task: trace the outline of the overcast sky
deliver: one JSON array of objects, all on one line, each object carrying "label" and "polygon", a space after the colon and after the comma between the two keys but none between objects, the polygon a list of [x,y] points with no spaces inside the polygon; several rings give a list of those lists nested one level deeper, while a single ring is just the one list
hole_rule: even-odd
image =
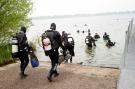
[{"label": "overcast sky", "polygon": [[127,11],[135,11],[135,0],[32,0],[34,3],[33,8],[32,17],[43,16],[48,16],[59,15],[80,14],[88,14],[99,13],[110,12]]}]

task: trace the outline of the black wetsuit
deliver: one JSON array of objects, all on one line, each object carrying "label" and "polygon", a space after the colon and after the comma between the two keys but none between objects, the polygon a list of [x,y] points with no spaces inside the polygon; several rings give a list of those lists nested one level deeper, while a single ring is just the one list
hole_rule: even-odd
[{"label": "black wetsuit", "polygon": [[[85,41],[85,42],[88,46],[89,47],[93,48],[92,47],[92,43],[95,47],[96,46],[95,41],[95,39],[91,36],[86,36]],[[86,39],[88,39],[88,43],[86,43]]]},{"label": "black wetsuit", "polygon": [[111,47],[109,46],[114,46],[115,45],[115,41],[114,43],[110,41],[108,41],[106,45],[106,46]]},{"label": "black wetsuit", "polygon": [[20,68],[21,74],[20,72],[21,76],[25,75],[24,72],[29,62],[28,54],[29,46],[27,40],[26,34],[24,32],[20,31],[21,32],[17,33],[18,45],[19,52],[18,53],[19,58],[21,62],[20,67]]},{"label": "black wetsuit", "polygon": [[[72,55],[70,61],[71,63],[72,61],[72,56],[74,56],[75,56],[74,49],[74,40],[71,36],[70,39],[71,37],[72,41],[70,44],[68,41],[68,34],[63,34],[62,37],[62,41],[64,44],[65,50],[68,50],[70,53]],[[68,61],[68,60],[67,59],[67,61]]]},{"label": "black wetsuit", "polygon": [[51,48],[49,55],[48,53],[50,60],[51,58],[51,67],[50,71],[48,75],[48,79],[51,80],[53,74],[57,75],[58,74],[57,69],[58,64],[59,54],[58,50],[60,46],[64,49],[63,45],[62,47],[61,37],[60,33],[58,31],[48,30],[46,32],[48,37],[49,37],[51,41],[52,49]]},{"label": "black wetsuit", "polygon": [[109,38],[110,40],[109,35],[105,35],[104,33],[103,38],[105,40],[109,40]]},{"label": "black wetsuit", "polygon": [[99,35],[95,35],[94,37],[95,39],[99,39],[101,37]]}]

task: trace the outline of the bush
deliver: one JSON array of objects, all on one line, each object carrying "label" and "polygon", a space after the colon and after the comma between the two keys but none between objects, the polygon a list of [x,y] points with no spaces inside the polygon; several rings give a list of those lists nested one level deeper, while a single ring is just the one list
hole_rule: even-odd
[{"label": "bush", "polygon": [[31,24],[31,20],[32,19],[28,18],[28,14],[29,15],[32,8],[32,4],[31,0],[0,0],[0,45],[7,44],[8,44],[8,39],[14,34],[18,31],[19,27],[23,25],[26,26],[30,26]]},{"label": "bush", "polygon": [[13,35],[18,31],[19,27],[23,25],[27,27],[31,25],[31,19],[29,18],[28,17],[31,11],[32,7],[32,0],[0,0],[0,65],[13,61],[13,59],[11,57],[11,45],[8,45],[9,41],[9,37],[10,39],[12,35]]},{"label": "bush", "polygon": [[11,62],[15,61],[11,58],[11,45],[4,45],[0,46],[0,66],[4,64],[6,64],[10,62]]}]

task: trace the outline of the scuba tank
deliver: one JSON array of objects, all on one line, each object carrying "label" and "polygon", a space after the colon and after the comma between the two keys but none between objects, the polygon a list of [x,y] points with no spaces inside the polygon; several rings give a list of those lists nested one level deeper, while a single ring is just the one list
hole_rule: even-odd
[{"label": "scuba tank", "polygon": [[58,50],[60,56],[63,55],[63,50],[60,46]]},{"label": "scuba tank", "polygon": [[88,47],[92,47],[92,43],[91,39],[87,36],[86,35],[85,42]]},{"label": "scuba tank", "polygon": [[68,37],[68,42],[71,43],[73,42],[73,38],[72,37]]},{"label": "scuba tank", "polygon": [[18,51],[18,40],[16,36],[13,36],[11,41],[12,49],[12,57],[15,58],[17,57]]},{"label": "scuba tank", "polygon": [[87,37],[85,40],[86,45],[87,44],[89,43],[89,39]]},{"label": "scuba tank", "polygon": [[51,50],[52,48],[50,39],[48,38],[46,34],[43,34],[42,38],[43,46],[44,50],[47,51]]},{"label": "scuba tank", "polygon": [[70,35],[68,35],[68,38],[67,36],[69,44],[74,45],[74,40],[72,36]]},{"label": "scuba tank", "polygon": [[44,38],[43,41],[43,46],[45,51],[48,51],[52,49],[51,44],[51,42],[49,38]]}]

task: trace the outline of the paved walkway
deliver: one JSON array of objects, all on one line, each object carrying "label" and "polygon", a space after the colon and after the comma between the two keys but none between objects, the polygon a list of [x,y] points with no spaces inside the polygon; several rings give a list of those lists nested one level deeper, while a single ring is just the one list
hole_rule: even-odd
[{"label": "paved walkway", "polygon": [[19,63],[12,64],[2,67],[0,67],[0,89],[116,89],[116,84],[119,72],[119,70],[118,69],[102,68],[85,66],[72,64],[63,64],[59,67],[59,71],[60,75],[56,78],[54,78],[53,82],[49,82],[46,77],[50,68],[50,63],[46,62],[40,62],[40,66],[37,68],[32,68],[30,64],[26,71],[26,72],[29,76],[26,78],[22,80],[19,77]]}]

